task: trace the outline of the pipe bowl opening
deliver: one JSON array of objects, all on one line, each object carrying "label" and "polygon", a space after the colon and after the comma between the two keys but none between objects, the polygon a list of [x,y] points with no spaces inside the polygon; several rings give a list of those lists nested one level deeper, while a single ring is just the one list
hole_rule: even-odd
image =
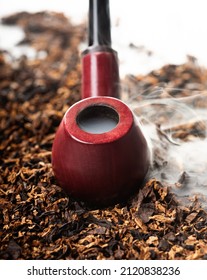
[{"label": "pipe bowl opening", "polygon": [[116,127],[119,122],[119,115],[116,110],[109,106],[104,104],[95,104],[85,108],[78,114],[76,118],[76,122],[80,129],[81,129],[86,132],[93,134],[100,134],[108,132],[112,130]]}]

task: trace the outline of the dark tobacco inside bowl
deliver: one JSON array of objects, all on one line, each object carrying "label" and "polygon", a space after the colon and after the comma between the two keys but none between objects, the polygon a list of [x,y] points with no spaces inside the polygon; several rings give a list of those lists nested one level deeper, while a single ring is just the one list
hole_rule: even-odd
[{"label": "dark tobacco inside bowl", "polygon": [[[73,26],[63,14],[41,12],[35,14],[19,13],[3,19],[3,24],[20,25],[25,31],[25,38],[20,44],[26,43],[35,48],[38,52],[43,50],[46,54],[45,58],[29,59],[25,56],[18,59],[13,58],[6,50],[1,50],[0,55],[0,204],[0,259],[207,259],[207,214],[195,199],[190,206],[185,206],[177,202],[175,196],[167,185],[156,179],[150,179],[134,198],[123,204],[118,204],[113,207],[99,210],[87,209],[84,205],[73,200],[64,193],[55,180],[51,165],[51,150],[55,133],[64,114],[68,107],[80,99],[80,65],[78,45],[85,35],[85,26]],[[180,66],[168,65],[159,70],[148,75],[135,78],[140,91],[162,82],[187,89],[190,80],[202,89],[206,89],[206,70],[198,68],[192,61]],[[156,152],[153,165],[159,167],[164,160],[164,154],[160,147]]]}]

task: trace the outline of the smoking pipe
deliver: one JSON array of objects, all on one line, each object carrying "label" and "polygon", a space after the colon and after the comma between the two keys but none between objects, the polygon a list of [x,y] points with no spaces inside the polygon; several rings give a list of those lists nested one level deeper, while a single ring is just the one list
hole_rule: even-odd
[{"label": "smoking pipe", "polygon": [[59,183],[66,192],[76,199],[84,202],[89,205],[97,207],[101,207],[124,201],[125,201],[139,189],[148,171],[150,160],[150,155],[147,142],[144,136],[140,125],[127,105],[119,99],[119,75],[117,58],[117,54],[111,47],[111,43],[109,9],[109,0],[90,0],[89,13],[89,48],[83,53],[82,60],[82,100],[71,106],[65,114],[56,134],[53,145],[52,152],[52,164],[55,175]]},{"label": "smoking pipe", "polygon": [[89,47],[83,52],[82,57],[82,98],[92,97],[97,96],[109,96],[119,98],[119,74],[117,52],[111,48],[111,40],[110,21],[109,0],[89,0],[89,41],[88,43]]}]

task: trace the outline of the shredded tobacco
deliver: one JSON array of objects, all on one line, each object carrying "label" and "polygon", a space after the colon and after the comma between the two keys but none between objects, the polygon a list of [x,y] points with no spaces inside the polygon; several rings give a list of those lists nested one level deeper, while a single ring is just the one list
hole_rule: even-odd
[{"label": "shredded tobacco", "polygon": [[[2,19],[3,24],[18,25],[25,30],[25,37],[20,44],[28,44],[36,49],[37,53],[36,58],[30,60],[25,56],[17,59],[5,50],[1,50],[0,55],[0,214],[0,259],[152,259],[207,259],[207,214],[200,204],[195,199],[189,207],[179,204],[169,186],[156,179],[150,179],[142,186],[137,186],[139,190],[137,194],[124,204],[119,204],[103,209],[90,209],[65,194],[56,181],[51,166],[51,151],[55,133],[67,108],[80,99],[80,82],[81,78],[79,44],[85,37],[85,26],[73,26],[63,14],[44,12],[33,14],[22,12]],[[191,87],[201,90],[206,90],[206,81],[207,71],[198,67],[191,57],[189,62],[180,66],[168,65],[145,76],[131,78],[129,83],[135,83],[143,91],[150,87],[155,86],[163,82],[170,86],[183,88],[182,94],[189,94]],[[185,127],[179,126],[174,128],[177,137],[188,137]],[[181,94],[177,90],[173,94]],[[159,157],[156,162],[159,166]]]}]

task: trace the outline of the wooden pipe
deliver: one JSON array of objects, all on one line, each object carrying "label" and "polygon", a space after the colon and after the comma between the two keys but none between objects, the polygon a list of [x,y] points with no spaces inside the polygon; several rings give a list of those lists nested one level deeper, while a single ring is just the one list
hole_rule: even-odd
[{"label": "wooden pipe", "polygon": [[77,200],[83,201],[91,206],[100,207],[111,205],[118,202],[125,201],[139,189],[147,173],[150,162],[150,154],[146,140],[142,132],[140,124],[126,104],[119,100],[119,75],[117,58],[117,54],[111,47],[111,42],[108,0],[90,0],[89,37],[89,48],[83,53],[82,60],[82,100],[78,102],[68,109],[59,127],[54,140],[52,151],[52,164],[55,175],[59,183],[66,192]]},{"label": "wooden pipe", "polygon": [[119,98],[119,73],[117,52],[111,48],[110,16],[109,7],[109,0],[90,0],[89,5],[89,46],[82,54],[82,99],[87,97],[104,96],[109,96]]},{"label": "wooden pipe", "polygon": [[77,199],[85,202],[90,205],[100,207],[110,205],[122,201],[126,201],[140,186],[148,171],[150,158],[148,146],[139,124],[134,117],[128,106],[118,99],[110,97],[91,97],[83,100],[73,105],[66,113],[57,132],[53,146],[53,166],[54,172],[60,184],[66,192]]}]

